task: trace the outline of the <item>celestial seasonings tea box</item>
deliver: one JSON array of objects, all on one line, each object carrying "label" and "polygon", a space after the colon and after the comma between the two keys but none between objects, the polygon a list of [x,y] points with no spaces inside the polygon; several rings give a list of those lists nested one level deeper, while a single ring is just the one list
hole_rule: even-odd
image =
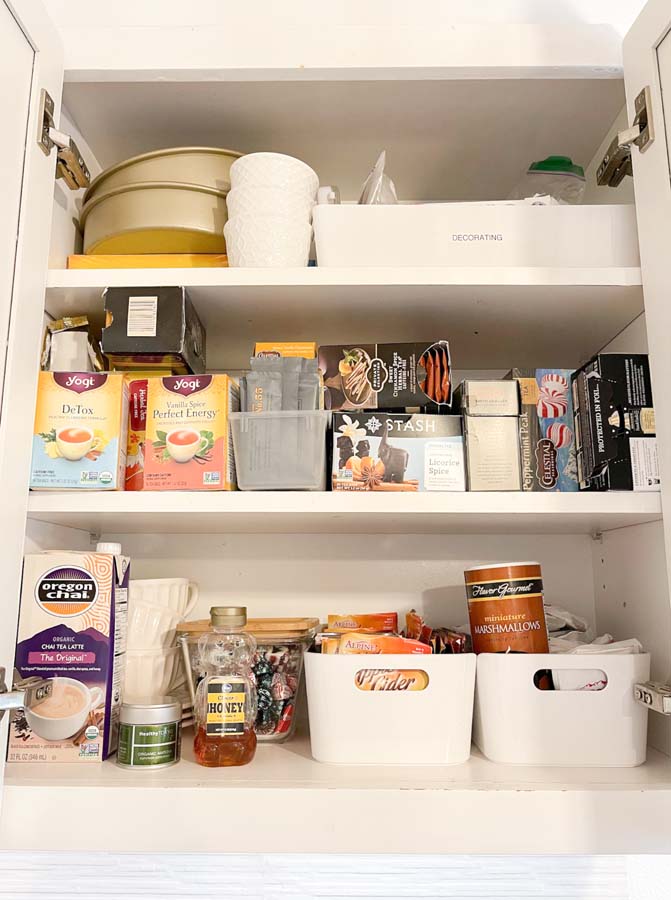
[{"label": "celestial seasonings tea box", "polygon": [[148,379],[148,383],[144,469],[144,490],[232,490],[236,488],[236,478],[228,413],[239,411],[239,391],[237,383],[226,375],[188,375]]},{"label": "celestial seasonings tea box", "polygon": [[30,485],[30,489],[65,489],[116,490],[123,489],[126,457],[128,389],[122,374],[82,372],[40,372],[35,416]]},{"label": "celestial seasonings tea box", "polygon": [[558,369],[523,369],[515,368],[506,376],[519,384],[520,398],[520,412],[519,433],[522,480],[522,490],[531,492],[556,491],[569,492],[578,490],[578,484],[572,401],[570,387],[572,370]]},{"label": "celestial seasonings tea box", "polygon": [[25,556],[15,667],[21,679],[35,678],[54,679],[52,694],[30,708],[14,711],[10,725],[8,760],[14,762],[83,762],[103,760],[116,750],[126,646],[127,598],[130,573],[129,558],[108,553],[56,551]]}]

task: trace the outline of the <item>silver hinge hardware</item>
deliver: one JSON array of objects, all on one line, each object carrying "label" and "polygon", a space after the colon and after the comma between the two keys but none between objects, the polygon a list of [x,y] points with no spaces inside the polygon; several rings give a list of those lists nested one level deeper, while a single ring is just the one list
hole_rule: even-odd
[{"label": "silver hinge hardware", "polygon": [[635,144],[641,152],[645,152],[655,139],[654,123],[652,115],[651,92],[650,87],[646,86],[638,95],[635,100],[635,117],[632,126],[617,134],[611,143],[598,169],[596,179],[599,186],[617,187],[627,175],[633,175],[631,148]]},{"label": "silver hinge hardware", "polygon": [[4,715],[5,711],[24,707],[31,708],[42,700],[50,696],[53,690],[53,680],[34,677],[22,680],[15,671],[16,678],[13,691],[8,691],[5,679],[5,669],[0,666],[0,721]]},{"label": "silver hinge hardware", "polygon": [[57,163],[56,178],[62,178],[70,190],[77,190],[88,187],[90,183],[90,173],[76,144],[70,136],[56,129],[54,121],[54,101],[46,90],[42,89],[40,97],[40,105],[37,143],[48,157],[53,148],[57,147]]}]

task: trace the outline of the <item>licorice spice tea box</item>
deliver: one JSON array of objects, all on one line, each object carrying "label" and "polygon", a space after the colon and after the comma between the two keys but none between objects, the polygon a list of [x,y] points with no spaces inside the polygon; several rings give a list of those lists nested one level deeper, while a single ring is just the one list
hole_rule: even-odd
[{"label": "licorice spice tea box", "polygon": [[104,760],[116,750],[125,660],[128,588],[130,576],[129,557],[99,552],[51,551],[25,556],[15,666],[20,679],[51,679],[49,695],[30,706],[13,712],[10,724],[8,758],[12,762],[94,762]]},{"label": "licorice spice tea box", "polygon": [[386,413],[372,411],[353,414],[337,413],[333,414],[333,442],[332,487],[333,491],[465,491],[465,468],[461,416],[414,413]]},{"label": "licorice spice tea box", "polygon": [[229,413],[239,411],[239,389],[237,383],[226,374],[212,375],[189,375],[148,379],[144,463],[144,490],[235,490],[236,476],[230,430]]},{"label": "licorice spice tea box", "polygon": [[82,372],[40,372],[33,435],[30,488],[34,490],[57,489],[123,490],[127,442],[128,391],[123,374]]},{"label": "licorice spice tea box", "polygon": [[325,408],[333,410],[356,410],[361,409],[404,410],[408,407],[443,413],[450,410],[452,402],[452,384],[449,345],[445,339],[431,343],[425,342],[390,344],[356,344],[319,346],[318,364],[324,378],[325,396]]}]

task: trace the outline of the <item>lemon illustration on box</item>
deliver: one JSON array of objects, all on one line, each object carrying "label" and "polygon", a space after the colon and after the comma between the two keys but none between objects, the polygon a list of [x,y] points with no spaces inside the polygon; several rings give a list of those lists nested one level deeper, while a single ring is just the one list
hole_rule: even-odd
[{"label": "lemon illustration on box", "polygon": [[188,375],[148,379],[144,479],[144,490],[232,490],[237,486],[229,428],[229,412],[239,410],[239,394],[237,385],[228,375]]},{"label": "lemon illustration on box", "polygon": [[41,372],[39,378],[32,451],[30,489],[68,489],[72,488],[117,490],[123,486],[126,454],[128,391],[122,374],[79,372]]}]

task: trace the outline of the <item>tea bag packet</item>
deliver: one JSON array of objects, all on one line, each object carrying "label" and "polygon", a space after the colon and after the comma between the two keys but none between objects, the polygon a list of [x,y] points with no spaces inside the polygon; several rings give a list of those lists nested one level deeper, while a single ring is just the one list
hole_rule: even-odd
[{"label": "tea bag packet", "polygon": [[282,384],[282,409],[286,411],[293,411],[298,410],[299,382],[303,360],[300,358],[283,358],[277,361],[281,362]]},{"label": "tea bag packet", "polygon": [[299,376],[298,389],[298,410],[317,410],[319,407],[319,395],[321,384],[318,368],[318,363],[316,359],[302,359],[303,366]]},{"label": "tea bag packet", "polygon": [[252,413],[262,413],[282,410],[282,379],[280,371],[252,371],[245,376],[245,391],[247,407],[246,411]]}]

